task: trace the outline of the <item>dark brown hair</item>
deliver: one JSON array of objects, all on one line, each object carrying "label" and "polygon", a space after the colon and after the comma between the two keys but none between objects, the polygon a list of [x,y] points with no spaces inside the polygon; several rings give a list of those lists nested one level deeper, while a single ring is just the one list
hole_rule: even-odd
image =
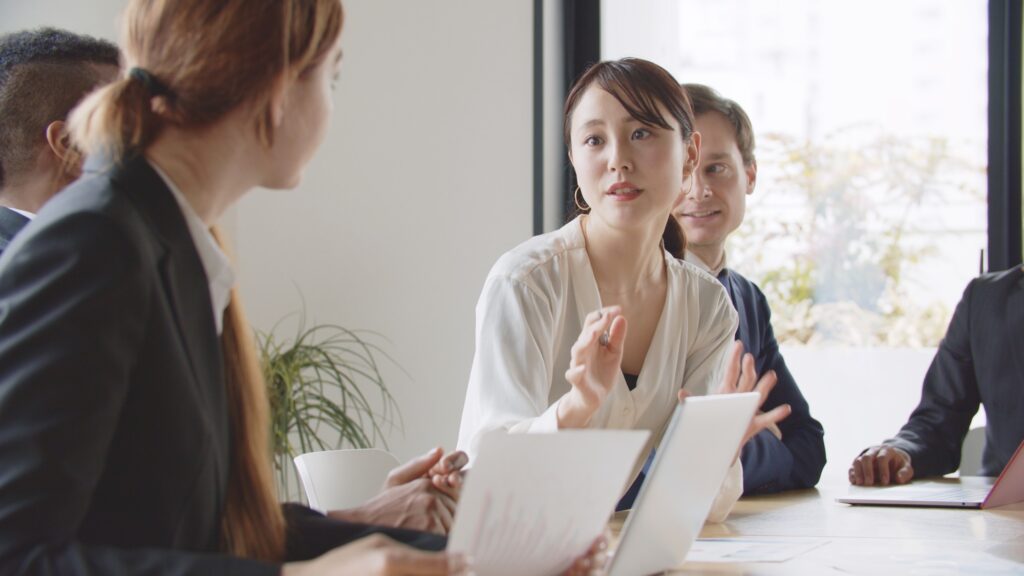
[{"label": "dark brown hair", "polygon": [[[127,67],[145,70],[128,70],[121,79],[93,93],[70,115],[72,140],[88,154],[104,152],[116,161],[146,150],[167,124],[195,129],[212,123],[244,104],[254,104],[259,113],[253,129],[265,145],[271,145],[270,96],[273,84],[286,74],[293,78],[321,63],[340,34],[343,18],[340,0],[132,0],[125,11],[123,48]],[[232,449],[227,495],[222,517],[223,548],[234,555],[274,562],[283,560],[285,548],[285,520],[276,496],[271,461],[269,406],[258,354],[239,299],[234,292],[225,313],[222,343]]]},{"label": "dark brown hair", "polygon": [[[625,58],[615,61],[603,61],[592,66],[577,79],[570,91],[565,103],[563,124],[564,140],[566,147],[571,149],[571,126],[573,113],[587,88],[595,84],[616,98],[631,117],[645,124],[671,131],[672,127],[659,108],[660,104],[676,121],[680,130],[680,136],[684,142],[690,142],[694,129],[694,116],[688,96],[669,72],[654,63],[639,58]],[[663,238],[664,248],[677,258],[683,258],[686,246],[686,240],[683,230],[671,213],[667,218]],[[582,214],[589,212],[589,208],[579,210]]]},{"label": "dark brown hair", "polygon": [[700,116],[709,112],[716,112],[720,114],[732,125],[736,142],[745,166],[752,166],[756,161],[755,152],[755,139],[751,121],[741,106],[733,100],[723,97],[714,89],[705,85],[692,83],[682,85],[692,104],[695,116]]}]

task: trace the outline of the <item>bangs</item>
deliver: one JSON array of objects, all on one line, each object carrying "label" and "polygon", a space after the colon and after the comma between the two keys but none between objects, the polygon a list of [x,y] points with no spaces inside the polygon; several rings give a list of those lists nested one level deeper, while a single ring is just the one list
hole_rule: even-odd
[{"label": "bangs", "polygon": [[569,146],[571,142],[570,126],[572,114],[582,95],[590,85],[595,84],[613,96],[623,107],[632,118],[648,126],[675,131],[668,117],[675,119],[683,140],[689,139],[693,132],[693,113],[689,98],[671,74],[656,64],[638,58],[625,58],[620,60],[599,62],[589,69],[578,79],[567,97],[563,120],[564,143]]},{"label": "bangs", "polygon": [[655,126],[668,130],[674,129],[659,109],[659,102],[653,95],[651,91],[645,90],[634,79],[630,79],[617,63],[612,63],[596,75],[595,82],[598,86],[613,96],[623,107],[632,118],[648,126]]}]

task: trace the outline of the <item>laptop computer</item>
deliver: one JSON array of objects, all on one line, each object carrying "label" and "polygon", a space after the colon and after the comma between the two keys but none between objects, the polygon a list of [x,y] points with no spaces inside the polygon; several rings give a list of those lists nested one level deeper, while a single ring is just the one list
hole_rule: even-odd
[{"label": "laptop computer", "polygon": [[571,430],[552,433],[509,434],[498,429],[483,436],[461,492],[454,524],[448,540],[448,551],[465,553],[473,559],[473,572],[481,576],[521,576],[525,574],[557,574],[568,568],[576,558],[585,553],[605,527],[617,501],[629,480],[629,476],[649,436],[647,430]]},{"label": "laptop computer", "polygon": [[905,485],[882,487],[850,487],[850,493],[845,497],[837,498],[837,502],[860,505],[916,506],[986,509],[1024,501],[1024,441],[1022,441],[998,478],[982,477],[962,477],[958,480],[914,481]]},{"label": "laptop computer", "polygon": [[659,446],[646,478],[622,529],[618,546],[609,560],[608,576],[637,576],[660,572],[680,566],[700,532],[734,458],[759,402],[758,393],[734,394],[690,397],[677,407]]}]

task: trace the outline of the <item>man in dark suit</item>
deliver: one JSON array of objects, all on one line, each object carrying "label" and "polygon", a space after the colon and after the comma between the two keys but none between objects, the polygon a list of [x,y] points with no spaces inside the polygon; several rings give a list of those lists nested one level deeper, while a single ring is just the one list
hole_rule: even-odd
[{"label": "man in dark suit", "polygon": [[708,86],[687,83],[684,87],[690,97],[695,117],[695,128],[701,135],[701,164],[693,184],[675,214],[687,237],[687,260],[709,271],[724,285],[739,315],[738,339],[754,358],[757,374],[775,371],[777,383],[761,408],[766,411],[787,403],[793,409],[789,417],[754,437],[744,447],[741,454],[745,494],[768,493],[815,486],[826,461],[822,425],[811,416],[808,405],[786,365],[774,336],[767,300],[757,285],[726,265],[725,241],[744,221],[746,196],[754,192],[758,167],[754,154],[754,134],[750,119],[737,103],[723,97]]},{"label": "man in dark suit", "polygon": [[82,162],[68,145],[64,127],[66,117],[82,98],[98,86],[112,80],[119,71],[119,49],[110,42],[51,28],[13,33],[0,37],[0,252],[4,251],[12,238],[26,225],[45,202],[79,175]]},{"label": "man in dark suit", "polygon": [[906,483],[912,479],[951,473],[959,467],[962,444],[972,420],[980,405],[985,407],[987,423],[981,475],[994,476],[999,475],[1024,437],[1024,269],[1019,266],[1006,271],[987,274],[973,280],[967,287],[924,380],[920,403],[895,437],[865,450],[853,462],[848,474],[851,483],[859,485]]}]

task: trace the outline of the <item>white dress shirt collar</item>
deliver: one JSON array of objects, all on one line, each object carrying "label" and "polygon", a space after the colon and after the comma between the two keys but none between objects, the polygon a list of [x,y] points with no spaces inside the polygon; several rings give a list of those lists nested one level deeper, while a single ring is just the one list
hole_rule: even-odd
[{"label": "white dress shirt collar", "polygon": [[221,334],[223,327],[223,317],[231,297],[230,291],[234,284],[235,277],[229,260],[213,237],[209,229],[199,217],[169,176],[151,161],[150,165],[170,189],[180,208],[184,217],[207,278],[217,333]]},{"label": "white dress shirt collar", "polygon": [[727,268],[727,256],[724,250],[721,260],[718,265],[713,267],[704,262],[701,258],[694,253],[686,249],[684,257],[684,260],[693,264],[708,272],[717,278],[723,270]]},{"label": "white dress shirt collar", "polygon": [[7,206],[8,209],[17,213],[31,220],[37,215],[31,212]]}]

